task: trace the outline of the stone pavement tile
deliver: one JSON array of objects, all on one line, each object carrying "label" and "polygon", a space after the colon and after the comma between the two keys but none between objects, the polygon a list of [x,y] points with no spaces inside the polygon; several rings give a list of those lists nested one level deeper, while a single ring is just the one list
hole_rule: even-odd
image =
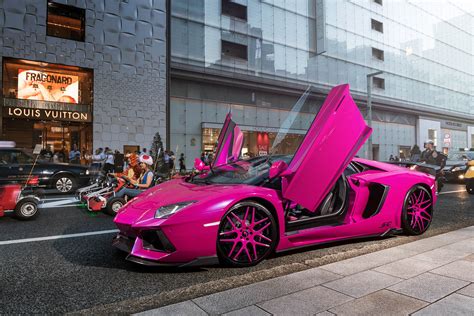
[{"label": "stone pavement tile", "polygon": [[474,282],[474,262],[465,260],[459,260],[454,262],[453,262],[431,271],[430,272],[462,280],[470,282]]},{"label": "stone pavement tile", "polygon": [[194,299],[193,301],[201,307],[202,309],[211,314],[219,314],[235,310],[294,292],[309,288],[335,279],[340,278],[340,276],[319,268],[314,268],[276,278],[241,287]]},{"label": "stone pavement tile", "polygon": [[175,316],[188,315],[208,315],[204,311],[191,301],[185,301],[180,303],[174,304],[151,310],[136,314],[134,315],[141,316],[172,316],[177,315]]},{"label": "stone pavement tile", "polygon": [[414,251],[420,253],[439,248],[443,246],[447,245],[467,239],[472,236],[466,233],[459,233],[456,231],[431,237],[419,240],[409,243],[395,247],[397,248]]},{"label": "stone pavement tile", "polygon": [[456,292],[457,293],[464,295],[466,295],[474,298],[474,283],[471,283],[471,284],[461,289]]},{"label": "stone pavement tile", "polygon": [[470,238],[465,240],[464,240],[451,244],[442,247],[439,249],[446,249],[464,252],[472,254],[473,252],[474,254],[474,238]]},{"label": "stone pavement tile", "polygon": [[315,316],[332,316],[336,315],[328,311],[326,311],[319,313],[315,314]]},{"label": "stone pavement tile", "polygon": [[365,271],[333,281],[323,284],[327,287],[338,291],[345,294],[358,298],[377,291],[399,282],[403,280],[402,279],[385,274],[373,271]]},{"label": "stone pavement tile", "polygon": [[474,262],[474,254],[470,254],[472,255],[469,255],[463,258],[463,260],[471,261]]},{"label": "stone pavement tile", "polygon": [[257,304],[263,309],[275,315],[313,315],[346,302],[352,300],[353,298],[327,288],[320,286],[311,288],[281,297]]},{"label": "stone pavement tile", "polygon": [[445,264],[461,259],[470,253],[459,251],[439,248],[426,252],[420,254],[412,257],[412,259],[427,261],[436,263]]},{"label": "stone pavement tile", "polygon": [[411,258],[408,258],[397,261],[378,267],[373,270],[401,278],[406,279],[411,278],[415,276],[436,268],[443,264],[419,260],[416,260]]},{"label": "stone pavement tile", "polygon": [[255,316],[267,316],[271,315],[271,314],[254,305],[252,305],[238,310],[223,314],[223,316],[246,316],[250,315]]},{"label": "stone pavement tile", "polygon": [[416,298],[429,302],[433,302],[467,285],[467,282],[431,273],[425,273],[411,279],[406,280],[388,288],[390,290]]},{"label": "stone pavement tile", "polygon": [[453,315],[462,316],[460,315],[472,316],[474,309],[474,298],[469,297],[457,294],[452,294],[443,299],[428,306],[413,314],[415,316],[436,316]]},{"label": "stone pavement tile", "polygon": [[337,315],[349,315],[347,316],[355,315],[359,315],[363,316],[368,315],[382,315],[386,316],[391,315],[407,315],[429,304],[428,303],[420,300],[387,290],[382,290],[357,299],[331,309],[329,311]]},{"label": "stone pavement tile", "polygon": [[320,268],[342,275],[349,275],[357,273],[363,271],[395,261],[416,255],[417,253],[412,251],[401,249],[395,247],[376,252],[352,258],[322,266]]}]

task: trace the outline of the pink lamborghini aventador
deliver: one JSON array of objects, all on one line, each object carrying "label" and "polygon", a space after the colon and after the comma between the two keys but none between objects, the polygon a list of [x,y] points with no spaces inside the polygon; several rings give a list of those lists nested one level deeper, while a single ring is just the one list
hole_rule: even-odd
[{"label": "pink lamborghini aventador", "polygon": [[[435,179],[430,175],[388,164],[356,158],[356,154],[371,133],[349,92],[349,85],[341,85],[332,89],[324,103],[319,109],[298,149],[292,154],[278,154],[277,149],[268,156],[240,159],[244,135],[228,114],[219,137],[215,159],[210,169],[195,176],[166,182],[146,191],[126,204],[116,216],[115,222],[120,231],[113,241],[114,246],[127,252],[127,259],[141,264],[164,266],[184,266],[210,264],[216,261],[237,266],[255,265],[273,253],[301,247],[347,239],[371,236],[381,236],[401,232],[412,235],[421,234],[427,230],[431,222],[436,196]],[[282,131],[288,131],[290,124],[298,116],[290,114],[283,124]],[[300,110],[308,96],[306,91],[295,106]],[[272,142],[275,148],[282,144],[280,132]]]}]

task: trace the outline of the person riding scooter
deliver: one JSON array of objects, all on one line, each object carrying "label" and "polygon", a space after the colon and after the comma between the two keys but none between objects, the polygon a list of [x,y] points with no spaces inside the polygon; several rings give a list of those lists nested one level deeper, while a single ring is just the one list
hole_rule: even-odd
[{"label": "person riding scooter", "polygon": [[425,149],[421,154],[420,161],[430,165],[435,165],[440,167],[436,172],[436,177],[438,192],[440,192],[443,186],[445,181],[443,169],[446,166],[447,156],[439,152],[435,148],[433,140],[427,140],[424,144]]},{"label": "person riding scooter", "polygon": [[141,169],[141,174],[137,180],[131,178],[127,178],[134,188],[125,187],[115,194],[115,196],[120,198],[126,196],[129,198],[135,197],[141,193],[145,190],[151,187],[153,182],[153,176],[154,178],[153,172],[150,168],[153,164],[153,160],[151,156],[145,155],[139,156],[139,165]]}]

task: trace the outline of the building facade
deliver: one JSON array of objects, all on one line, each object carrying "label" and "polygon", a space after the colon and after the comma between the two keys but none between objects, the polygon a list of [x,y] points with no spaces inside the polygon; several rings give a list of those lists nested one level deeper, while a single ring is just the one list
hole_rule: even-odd
[{"label": "building facade", "polygon": [[[367,75],[379,71],[384,72],[372,78],[373,112],[373,158],[386,161],[390,155],[407,157],[413,144],[422,146],[425,139],[434,139],[438,149],[452,150],[474,146],[474,129],[473,2],[437,1],[420,3],[416,1],[348,0],[173,0],[171,8],[171,51],[170,146],[171,150],[185,153],[188,165],[204,151],[211,151],[226,113],[232,110],[233,117],[247,135],[244,151],[254,154],[264,154],[272,142],[272,138],[303,91],[310,85],[312,89],[312,103],[319,106],[330,88],[340,83],[349,83],[354,98],[365,116],[367,105]],[[311,121],[312,113],[303,109],[301,117],[289,131],[288,144],[298,143]],[[358,154],[368,156],[367,147]]]},{"label": "building facade", "polygon": [[17,146],[31,149],[40,144],[55,151],[69,151],[73,147],[90,152],[99,147],[108,147],[124,152],[150,146],[156,132],[164,136],[166,132],[166,0],[142,0],[138,1],[108,0],[60,0],[56,1],[40,0],[6,0],[0,2],[0,55],[2,80],[1,139],[16,141]]}]

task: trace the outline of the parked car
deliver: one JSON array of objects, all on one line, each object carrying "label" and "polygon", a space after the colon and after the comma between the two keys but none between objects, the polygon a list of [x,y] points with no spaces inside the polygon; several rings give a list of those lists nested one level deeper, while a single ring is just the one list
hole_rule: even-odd
[{"label": "parked car", "polygon": [[[349,92],[349,85],[341,85],[332,89],[295,153],[285,158],[274,154],[273,147],[283,143],[285,136],[278,133],[273,142],[270,156],[245,160],[239,158],[243,143],[243,133],[228,115],[219,137],[215,158],[209,169],[195,176],[167,181],[144,192],[120,209],[114,221],[119,231],[112,244],[127,253],[126,259],[140,264],[162,266],[185,266],[209,264],[218,260],[222,263],[237,266],[255,265],[273,253],[330,242],[373,236],[384,236],[401,232],[411,235],[423,234],[431,224],[436,197],[435,176],[389,164],[356,158],[356,154],[371,133]],[[307,95],[303,95],[293,108],[303,109]],[[289,129],[286,122],[297,117],[291,113],[282,125],[282,134]]]},{"label": "parked car", "polygon": [[85,166],[63,163],[56,163],[46,162],[38,160],[34,166],[35,158],[21,149],[9,146],[4,146],[0,148],[0,185],[4,184],[19,183],[25,183],[30,175],[34,176],[38,176],[39,182],[37,186],[48,189],[54,189],[60,193],[72,193],[79,187],[88,184],[90,180],[89,169]]},{"label": "parked car", "polygon": [[474,160],[474,151],[450,151],[447,158],[446,165],[443,169],[444,175],[447,181],[447,182],[451,182],[464,183],[464,176],[467,170],[467,165],[466,165],[469,160]]}]

